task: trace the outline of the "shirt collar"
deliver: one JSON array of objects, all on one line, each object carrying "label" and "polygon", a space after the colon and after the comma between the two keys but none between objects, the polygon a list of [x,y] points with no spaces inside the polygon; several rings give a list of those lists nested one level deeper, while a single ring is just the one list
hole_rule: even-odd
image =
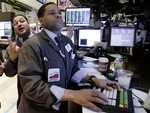
[{"label": "shirt collar", "polygon": [[[34,34],[31,32],[30,31],[29,38],[33,36]],[[24,43],[23,42],[23,38],[21,37],[19,37],[20,42]]]},{"label": "shirt collar", "polygon": [[56,34],[51,31],[47,29],[44,29],[45,31],[52,40],[56,43],[54,38],[57,36]]}]

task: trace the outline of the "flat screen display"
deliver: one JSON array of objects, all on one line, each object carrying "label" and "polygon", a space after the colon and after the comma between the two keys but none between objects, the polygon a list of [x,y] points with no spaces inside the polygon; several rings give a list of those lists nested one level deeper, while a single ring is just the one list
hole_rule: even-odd
[{"label": "flat screen display", "polygon": [[102,38],[102,30],[100,29],[79,29],[78,44],[79,47],[92,48],[97,42],[101,42]]},{"label": "flat screen display", "polygon": [[12,36],[12,25],[10,21],[2,21],[4,22],[0,22],[0,37],[8,37]]},{"label": "flat screen display", "polygon": [[134,46],[135,38],[135,28],[129,27],[111,27],[111,31],[110,42],[110,46],[123,47],[133,47]]},{"label": "flat screen display", "polygon": [[66,12],[65,19],[66,26],[89,26],[90,16],[90,8],[66,8]]},{"label": "flat screen display", "polygon": [[[66,36],[67,32],[67,30],[62,30],[61,33]],[[72,42],[74,43],[75,40],[74,33],[73,31],[73,36],[71,38]]]}]

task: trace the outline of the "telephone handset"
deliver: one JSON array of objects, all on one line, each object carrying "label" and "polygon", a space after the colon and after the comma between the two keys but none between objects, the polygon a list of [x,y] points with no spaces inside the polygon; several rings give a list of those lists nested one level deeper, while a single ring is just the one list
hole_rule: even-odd
[{"label": "telephone handset", "polygon": [[149,91],[145,101],[143,105],[144,108],[150,110],[150,89]]},{"label": "telephone handset", "polygon": [[90,51],[88,51],[90,52],[86,55],[92,57],[97,58],[103,55],[103,48],[100,46],[96,46]]}]

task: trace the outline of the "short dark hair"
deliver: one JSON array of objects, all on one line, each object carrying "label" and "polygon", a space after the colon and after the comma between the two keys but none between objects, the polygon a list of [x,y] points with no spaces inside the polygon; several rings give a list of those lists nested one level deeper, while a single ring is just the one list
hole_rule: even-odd
[{"label": "short dark hair", "polygon": [[13,21],[15,17],[21,16],[25,18],[28,23],[29,23],[29,22],[26,16],[25,16],[21,14],[17,14],[13,17]]},{"label": "short dark hair", "polygon": [[39,8],[37,15],[38,18],[43,17],[43,16],[45,12],[45,8],[46,6],[52,4],[56,4],[53,2],[49,2],[47,3],[46,3]]}]

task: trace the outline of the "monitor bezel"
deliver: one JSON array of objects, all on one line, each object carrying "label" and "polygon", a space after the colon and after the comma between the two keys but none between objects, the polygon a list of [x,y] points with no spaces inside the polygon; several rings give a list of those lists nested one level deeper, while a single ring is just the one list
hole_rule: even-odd
[{"label": "monitor bezel", "polygon": [[[112,47],[134,47],[135,45],[136,32],[136,28],[134,27],[127,27],[117,26],[114,26],[110,27],[110,38],[109,45]],[[122,29],[133,29],[134,31],[133,35],[135,36],[132,37],[133,39],[132,45],[113,45],[115,44],[112,45],[111,41],[112,43],[112,29],[115,29],[113,28]]]},{"label": "monitor bezel", "polygon": [[[90,26],[90,20],[91,12],[91,8],[89,7],[69,7],[65,9],[65,26],[74,26],[79,27]],[[84,9],[85,11],[85,9],[89,9],[90,14],[89,17],[86,17],[90,19],[89,20],[88,24],[79,23],[75,24],[71,24],[67,23],[67,10],[79,10],[80,11]]]}]

